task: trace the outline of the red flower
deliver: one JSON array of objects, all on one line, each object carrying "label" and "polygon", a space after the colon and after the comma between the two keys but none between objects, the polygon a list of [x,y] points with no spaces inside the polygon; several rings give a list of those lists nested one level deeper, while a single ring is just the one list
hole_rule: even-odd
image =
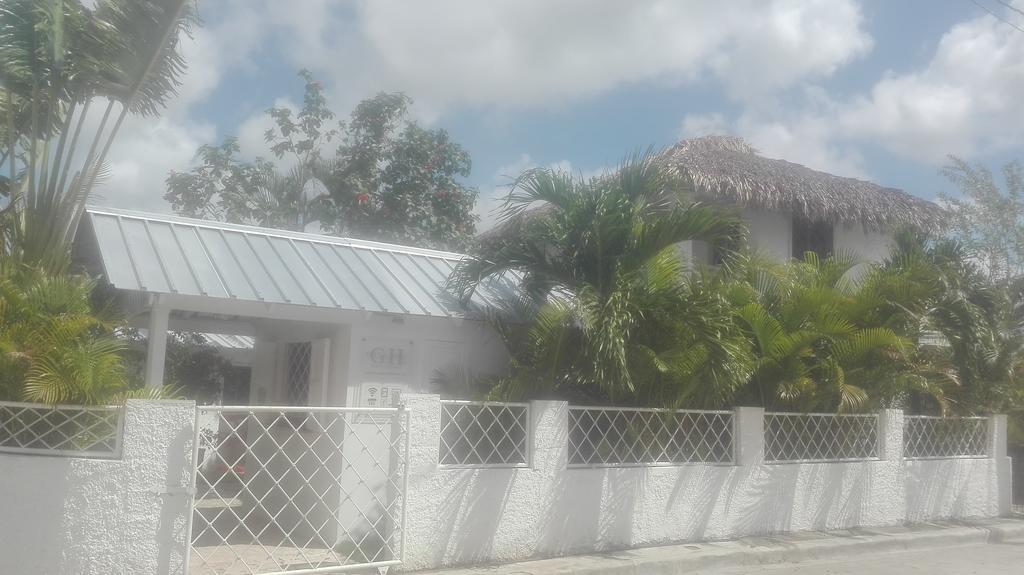
[{"label": "red flower", "polygon": [[363,205],[367,204],[369,202],[369,198],[368,194],[364,193],[360,193],[355,198],[358,204]]},{"label": "red flower", "polygon": [[437,198],[441,198],[442,199],[446,197],[447,197],[447,192],[443,190],[442,191],[438,191],[435,195]]}]

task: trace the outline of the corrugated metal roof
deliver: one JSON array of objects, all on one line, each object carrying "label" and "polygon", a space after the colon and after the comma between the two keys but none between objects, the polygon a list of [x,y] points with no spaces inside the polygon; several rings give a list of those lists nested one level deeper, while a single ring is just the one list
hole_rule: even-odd
[{"label": "corrugated metal roof", "polygon": [[206,339],[208,343],[219,348],[230,349],[244,350],[253,349],[255,338],[251,336],[224,334],[208,333],[203,333],[202,336]]},{"label": "corrugated metal roof", "polygon": [[[374,242],[90,206],[87,211],[106,278],[116,289],[292,304],[317,307],[432,316],[459,316],[466,310],[443,289],[448,277],[463,256],[453,253]],[[510,287],[506,281],[497,281],[481,287],[473,297],[472,304],[481,306]]]}]

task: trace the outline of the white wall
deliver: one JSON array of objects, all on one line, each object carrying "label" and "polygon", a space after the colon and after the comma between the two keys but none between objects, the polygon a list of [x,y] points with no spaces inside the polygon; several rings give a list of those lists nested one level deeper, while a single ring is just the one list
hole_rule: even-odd
[{"label": "white wall", "polygon": [[[753,251],[779,261],[788,261],[792,256],[792,215],[788,213],[745,208],[739,214],[749,229],[749,246]],[[865,230],[860,224],[848,223],[839,223],[834,226],[834,252],[853,252],[862,262],[877,262],[888,256],[892,246],[892,233]],[[710,263],[710,252],[702,242],[687,242],[678,243],[678,250],[684,261],[702,264]]]},{"label": "white wall", "polygon": [[748,227],[749,233],[749,245],[755,251],[769,257],[782,261],[788,261],[792,254],[792,217],[790,213],[776,212],[746,208],[742,212],[742,217]]},{"label": "white wall", "polygon": [[[987,458],[910,461],[902,459],[902,412],[886,409],[879,419],[880,460],[843,463],[764,464],[763,415],[759,408],[737,409],[737,465],[690,464],[671,467],[567,468],[567,405],[563,402],[532,402],[529,468],[439,468],[440,401],[436,395],[409,395],[409,474],[405,505],[405,569],[514,560],[571,553],[802,530],[884,525],[941,518],[990,517],[1010,511],[1010,462],[1006,455],[1006,416],[990,418]],[[130,574],[183,575],[186,548],[194,411],[191,401],[128,401],[121,460],[102,460],[0,453],[0,573],[31,573],[35,575]]]},{"label": "white wall", "polygon": [[[252,374],[250,400],[254,404],[286,404],[283,369],[285,344],[289,342],[322,340],[328,351],[321,378],[315,372],[310,389],[310,405],[345,406],[367,406],[367,400],[361,393],[364,384],[371,383],[397,387],[413,393],[444,393],[467,397],[466,379],[482,374],[502,374],[507,370],[508,356],[498,335],[486,323],[462,319],[403,316],[386,316],[374,314],[343,324],[266,320],[258,322]],[[370,349],[378,346],[400,350],[403,357],[401,364],[382,369],[372,365],[368,354]],[[463,381],[456,383],[453,389],[440,389],[432,382],[438,369],[454,375],[461,374]]]},{"label": "white wall", "polygon": [[181,401],[127,401],[122,459],[108,460],[0,453],[0,573],[44,575],[183,574],[187,524],[191,509],[189,494],[195,404]]},{"label": "white wall", "polygon": [[888,257],[893,247],[893,237],[891,233],[878,231],[871,231],[858,224],[837,224],[834,229],[834,247],[835,253],[853,253],[859,262],[851,271],[849,277],[856,279],[866,272],[870,263],[882,261]]},{"label": "white wall", "polygon": [[1008,471],[1000,471],[1009,460],[1002,458],[910,462],[902,460],[902,414],[888,410],[880,431],[884,439],[881,460],[844,463],[794,464],[764,464],[760,410],[743,409],[740,414],[741,454],[736,465],[683,465],[671,467],[567,468],[567,405],[562,402],[532,402],[532,457],[528,469],[451,469],[437,466],[440,405],[435,396],[407,397],[412,411],[405,570],[461,564],[500,562],[555,555],[782,532],[886,525],[944,517],[987,517],[1009,511]]}]

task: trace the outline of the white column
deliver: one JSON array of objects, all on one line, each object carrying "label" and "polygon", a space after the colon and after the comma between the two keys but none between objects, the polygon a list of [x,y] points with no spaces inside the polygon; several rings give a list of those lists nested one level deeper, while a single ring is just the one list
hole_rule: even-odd
[{"label": "white column", "polygon": [[555,476],[564,472],[568,463],[568,403],[564,401],[530,401],[530,450],[527,460],[531,467],[539,471]]},{"label": "white column", "polygon": [[154,295],[151,304],[148,325],[148,333],[147,350],[144,380],[146,387],[155,388],[163,385],[169,315],[170,309],[159,295]]},{"label": "white column", "polygon": [[765,455],[764,430],[764,409],[760,407],[737,407],[734,412],[735,424],[735,464],[743,466],[759,465],[763,463]]},{"label": "white column", "polygon": [[902,410],[894,409],[882,409],[878,411],[877,436],[878,458],[883,461],[898,461],[904,458],[904,440],[903,436],[904,424],[904,414]]},{"label": "white column", "polygon": [[1012,504],[1012,471],[1011,460],[1008,456],[1007,447],[1007,417],[1004,413],[988,417],[988,435],[987,442],[988,456],[994,460],[995,465],[997,488],[997,506],[999,515],[1007,515],[1011,512]]}]

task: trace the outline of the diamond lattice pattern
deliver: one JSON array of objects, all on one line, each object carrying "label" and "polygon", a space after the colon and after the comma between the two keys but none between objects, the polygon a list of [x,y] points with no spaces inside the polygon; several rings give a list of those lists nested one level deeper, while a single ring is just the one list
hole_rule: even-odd
[{"label": "diamond lattice pattern", "polygon": [[64,453],[85,456],[116,456],[119,449],[122,410],[117,407],[58,407],[13,403],[0,403],[0,450],[48,453]]},{"label": "diamond lattice pattern", "polygon": [[987,421],[983,418],[951,418],[916,416],[904,416],[904,457],[909,458],[978,457],[987,456]]},{"label": "diamond lattice pattern", "polygon": [[524,404],[494,403],[483,403],[456,401],[443,401],[442,409],[439,462],[444,465],[456,465],[518,466],[527,464],[529,408]]},{"label": "diamond lattice pattern", "polygon": [[312,408],[299,412],[215,410],[220,418],[215,432],[202,435],[196,475],[196,499],[193,523],[190,574],[248,574],[354,566],[400,560],[400,517],[403,501],[404,453],[407,427],[406,412],[397,410],[367,410],[323,411]]},{"label": "diamond lattice pattern", "polygon": [[794,461],[835,461],[872,459],[877,458],[877,415],[794,414],[790,413],[766,413],[764,421],[765,458],[767,462]]},{"label": "diamond lattice pattern", "polygon": [[312,346],[311,342],[288,343],[287,350],[287,369],[286,384],[288,405],[303,406],[308,405],[309,387],[311,364]]},{"label": "diamond lattice pattern", "polygon": [[733,460],[733,416],[731,412],[579,408],[573,406],[569,411],[569,464],[574,465],[613,465],[678,464],[695,462],[728,463]]}]

